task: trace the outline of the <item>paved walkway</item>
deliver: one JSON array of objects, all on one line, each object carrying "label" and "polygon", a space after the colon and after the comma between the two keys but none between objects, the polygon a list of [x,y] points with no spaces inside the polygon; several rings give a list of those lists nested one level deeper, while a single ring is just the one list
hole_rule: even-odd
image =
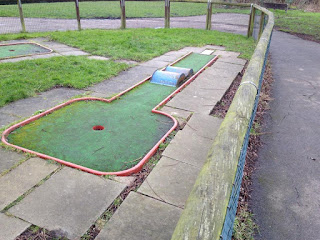
[{"label": "paved walkway", "polygon": [[[219,101],[234,79],[243,68],[245,61],[238,58],[239,53],[229,52],[219,46],[206,46],[201,48],[187,47],[178,51],[169,52],[152,60],[135,66],[113,78],[100,83],[85,90],[76,90],[60,88],[41,93],[37,97],[20,100],[0,108],[0,124],[5,125],[15,120],[30,116],[39,109],[47,109],[76,95],[83,94],[88,94],[92,96],[105,97],[124,90],[153,73],[157,69],[165,66],[189,52],[201,52],[207,49],[212,49],[216,55],[220,55],[219,60],[209,67],[192,83],[185,89],[173,98],[162,110],[177,117],[181,125],[182,130],[177,133],[164,152],[159,162],[137,192],[131,192],[99,234],[96,239],[152,239],[169,239],[175,227],[198,173],[206,159],[206,156],[222,120],[208,115],[214,105]],[[0,219],[1,231],[0,240],[14,239],[32,224],[53,231],[56,236],[65,236],[71,239],[79,239],[96,222],[109,206],[134,179],[133,177],[117,177],[109,179],[93,175],[38,158],[30,158],[22,154],[0,148]],[[44,39],[36,40],[59,51],[71,52],[58,43],[48,42]]]},{"label": "paved walkway", "polygon": [[274,31],[271,45],[272,65],[275,81],[273,88],[273,94],[274,98],[264,131],[270,133],[261,137],[264,144],[259,153],[259,157],[253,181],[252,206],[261,234],[255,239],[272,240],[300,240],[304,239],[313,240],[318,240],[320,235],[320,147],[319,143],[320,131],[319,125],[320,115],[320,45],[316,43],[307,41],[285,33]]},{"label": "paved walkway", "polygon": [[[245,35],[247,32],[247,28],[250,15],[227,13],[212,14],[212,29],[221,31],[241,34]],[[26,28],[28,32],[64,31],[69,30],[78,30],[77,21],[73,19],[58,19],[36,18],[25,18]],[[171,17],[171,28],[196,28],[205,29],[206,21],[206,16],[179,17]],[[120,19],[81,19],[81,25],[83,29],[117,29],[121,27]],[[157,28],[164,27],[164,18],[139,18],[135,19],[127,19],[127,28]],[[20,21],[19,18],[7,17],[0,17],[1,26],[0,33],[17,33],[21,31]]]}]

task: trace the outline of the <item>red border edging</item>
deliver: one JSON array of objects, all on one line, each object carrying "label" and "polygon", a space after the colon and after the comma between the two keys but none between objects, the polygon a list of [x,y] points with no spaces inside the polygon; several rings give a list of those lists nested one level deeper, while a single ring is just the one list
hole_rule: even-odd
[{"label": "red border edging", "polygon": [[[110,175],[127,176],[137,172],[141,170],[143,166],[154,154],[157,150],[159,146],[167,137],[171,132],[175,130],[178,124],[177,120],[169,114],[158,110],[157,109],[162,106],[166,103],[175,95],[188,85],[202,72],[209,66],[213,64],[217,60],[218,55],[211,60],[195,74],[177,89],[161,102],[156,106],[152,110],[153,113],[160,114],[164,115],[172,119],[174,123],[173,127],[161,138],[158,142],[142,159],[138,164],[133,167],[126,170],[115,172],[103,172],[95,170],[79,165],[72,163],[53,157],[31,150],[9,143],[6,138],[12,131],[42,117],[47,115],[63,107],[79,101],[86,101],[88,100],[101,101],[109,103],[138,86],[150,80],[151,76],[148,77],[136,84],[115,96],[109,99],[90,97],[73,99],[61,104],[46,111],[23,121],[10,127],[3,132],[1,140],[4,144],[28,153],[34,154],[41,158],[53,160],[70,167],[76,168],[93,174],[100,175]],[[172,65],[180,61],[192,53],[190,52],[169,65]]]}]

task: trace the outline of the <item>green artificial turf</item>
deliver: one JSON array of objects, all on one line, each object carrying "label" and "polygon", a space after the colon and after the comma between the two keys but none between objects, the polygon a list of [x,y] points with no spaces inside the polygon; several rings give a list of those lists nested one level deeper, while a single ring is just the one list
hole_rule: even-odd
[{"label": "green artificial turf", "polygon": [[[132,167],[138,163],[142,158],[169,130],[173,125],[173,121],[169,118],[163,115],[151,113],[151,111],[155,106],[176,89],[175,87],[171,87],[153,84],[148,81],[127,93],[118,99],[110,103],[98,101],[82,101],[71,104],[13,131],[8,137],[9,142],[22,147],[73,163],[92,169],[107,172],[121,171]],[[215,56],[192,54],[174,66],[192,68],[197,71]],[[104,130],[97,131],[92,129],[95,126],[103,126]]]},{"label": "green artificial turf", "polygon": [[73,57],[57,57],[10,63],[0,63],[0,107],[10,102],[23,98],[33,96],[38,92],[42,92],[56,86],[71,87],[81,89],[102,81],[116,75],[121,71],[129,67],[127,64],[110,61],[91,60],[84,57]]},{"label": "green artificial turf", "polygon": [[[74,19],[76,18],[74,2],[62,2],[58,3],[41,3],[23,4],[24,17],[43,18],[51,18]],[[119,1],[100,1],[92,2],[80,1],[79,4],[81,18],[120,18],[120,6]],[[164,1],[126,1],[126,14],[127,18],[136,18],[164,17]],[[207,3],[185,3],[171,2],[171,16],[187,16],[206,15]],[[19,17],[19,12],[16,5],[0,5],[0,16],[4,17]],[[214,8],[213,12],[228,12],[249,13],[249,10],[233,9]]]},{"label": "green artificial turf", "polygon": [[34,54],[47,53],[51,51],[36,44],[28,43],[25,44],[16,44],[4,45],[0,45],[0,59],[11,58],[21,56],[33,55]]}]

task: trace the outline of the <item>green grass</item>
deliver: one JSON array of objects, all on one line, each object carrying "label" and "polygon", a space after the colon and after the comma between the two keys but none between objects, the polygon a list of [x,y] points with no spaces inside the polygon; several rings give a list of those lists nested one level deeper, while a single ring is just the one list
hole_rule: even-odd
[{"label": "green grass", "polygon": [[[75,18],[75,6],[74,2],[62,2],[58,3],[45,3],[23,4],[24,17],[47,18],[57,18],[70,19]],[[119,1],[109,1],[87,2],[81,2],[79,3],[80,9],[80,14],[81,18],[120,18],[120,8]],[[127,18],[146,17],[164,17],[164,1],[132,2],[130,1],[126,3],[126,14]],[[171,16],[187,16],[206,15],[207,3],[179,3],[171,2]],[[18,17],[19,15],[18,9],[16,5],[0,5],[0,16],[11,17]],[[249,10],[233,9],[214,8],[213,12],[228,12],[249,13]]]},{"label": "green grass", "polygon": [[309,12],[305,12],[301,10],[291,10],[287,11],[287,13],[283,10],[273,10],[275,17],[275,24],[277,28],[283,31],[294,33],[304,34],[309,35],[314,37],[315,39],[320,40],[320,13]]},{"label": "green grass", "polygon": [[237,215],[234,224],[233,235],[233,239],[236,240],[254,240],[254,234],[259,231],[257,224],[254,222],[253,218],[253,214],[249,211],[247,207],[242,208],[238,214]]},{"label": "green grass", "polygon": [[41,59],[26,61],[22,61],[14,63],[4,63],[0,64],[0,106],[24,98],[32,96],[39,92],[42,92],[56,86],[60,86],[71,87],[81,89],[108,78],[127,68],[128,66],[122,63],[116,63],[112,61],[108,61],[90,60],[84,57],[55,57],[48,59]]},{"label": "green grass", "polygon": [[108,57],[115,59],[125,59],[139,61],[144,61],[148,60],[172,50],[177,50],[187,46],[203,46],[207,44],[220,45],[226,46],[227,50],[241,52],[241,57],[246,59],[250,58],[254,50],[255,46],[253,39],[248,39],[244,36],[228,33],[224,33],[216,31],[209,31],[198,29],[128,29],[124,30],[91,30],[60,32],[40,33],[24,34],[14,34],[0,35],[0,40],[19,39],[37,37],[47,37],[52,40],[64,43],[71,46],[79,48],[92,54]]},{"label": "green grass", "polygon": [[[209,44],[226,46],[227,50],[241,52],[241,58],[249,59],[254,51],[255,45],[253,39],[248,39],[244,36],[214,31],[209,31],[198,29],[128,29],[124,30],[91,30],[60,32],[0,35],[0,41],[14,39],[18,39],[38,37],[47,37],[52,40],[64,43],[81,49],[92,54],[110,57],[114,59],[129,59],[139,61],[145,61],[173,50],[177,50],[187,46],[203,46]],[[17,100],[35,95],[36,93],[44,91],[56,86],[62,86],[78,88],[83,88],[108,78],[116,74],[128,66],[110,61],[89,60],[84,57],[56,57],[48,59],[42,59],[12,63],[0,63],[0,106]]]}]

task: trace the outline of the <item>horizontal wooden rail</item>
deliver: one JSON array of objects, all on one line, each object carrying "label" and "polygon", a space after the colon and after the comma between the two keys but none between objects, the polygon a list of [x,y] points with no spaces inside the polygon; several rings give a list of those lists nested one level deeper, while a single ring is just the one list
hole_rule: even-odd
[{"label": "horizontal wooden rail", "polygon": [[172,240],[191,239],[216,240],[220,239],[225,220],[228,205],[238,165],[240,155],[244,142],[245,136],[248,130],[250,120],[253,114],[254,105],[257,94],[257,88],[254,86],[259,86],[259,81],[264,69],[265,60],[274,24],[274,18],[271,12],[257,5],[253,6],[268,15],[268,21],[250,61],[242,80],[242,83],[238,89],[226,116],[222,123],[220,128],[207,157],[207,160],[199,174],[187,201],[186,205],[173,234]]}]

